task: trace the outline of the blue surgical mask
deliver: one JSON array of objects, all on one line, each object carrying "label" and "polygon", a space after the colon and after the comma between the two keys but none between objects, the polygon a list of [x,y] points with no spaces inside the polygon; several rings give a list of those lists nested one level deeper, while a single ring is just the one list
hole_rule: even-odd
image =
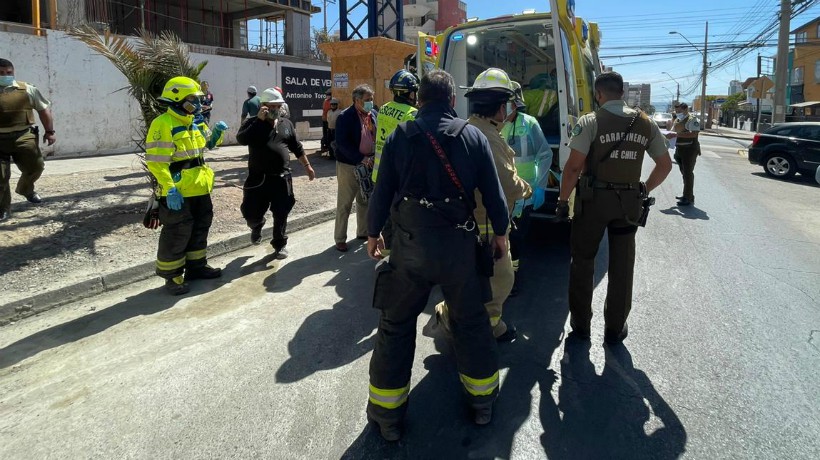
[{"label": "blue surgical mask", "polygon": [[369,112],[373,110],[373,102],[371,101],[367,101],[363,102],[363,107],[364,111]]},{"label": "blue surgical mask", "polygon": [[677,113],[676,116],[677,119],[681,121],[685,118],[685,113]]},{"label": "blue surgical mask", "polygon": [[11,86],[14,82],[14,75],[8,75],[4,76],[0,76],[0,86]]}]

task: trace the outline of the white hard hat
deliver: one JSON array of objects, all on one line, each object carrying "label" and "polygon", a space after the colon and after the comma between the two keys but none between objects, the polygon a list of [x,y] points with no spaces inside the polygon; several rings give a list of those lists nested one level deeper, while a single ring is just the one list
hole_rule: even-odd
[{"label": "white hard hat", "polygon": [[267,88],[259,95],[260,103],[283,103],[285,102],[280,92],[273,88]]},{"label": "white hard hat", "polygon": [[502,91],[512,95],[514,92],[511,81],[508,75],[504,70],[496,68],[490,68],[478,74],[472,87],[467,87],[461,86],[460,88],[469,90],[465,95],[469,95],[474,92],[487,90]]}]

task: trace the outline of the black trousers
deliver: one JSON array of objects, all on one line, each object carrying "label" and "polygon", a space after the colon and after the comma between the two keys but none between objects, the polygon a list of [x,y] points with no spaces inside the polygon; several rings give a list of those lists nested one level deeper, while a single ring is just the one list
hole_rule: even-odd
[{"label": "black trousers", "polygon": [[511,257],[512,261],[518,261],[523,251],[523,247],[526,241],[531,221],[530,214],[532,210],[532,206],[526,206],[523,211],[521,217],[515,217],[512,219],[513,225],[509,235],[509,241]]},{"label": "black trousers", "polygon": [[330,142],[332,138],[329,135],[328,121],[322,121],[322,136],[320,144],[321,149],[323,150],[327,149]]},{"label": "black trousers", "polygon": [[382,425],[400,424],[406,411],[415,346],[417,319],[426,306],[433,285],[440,285],[449,309],[450,321],[458,369],[468,402],[474,408],[492,404],[498,393],[498,353],[487,313],[482,301],[481,288],[475,265],[475,235],[444,222],[435,212],[416,203],[404,201],[392,209],[393,229],[393,244],[389,262],[381,262],[377,269],[377,277],[373,300],[375,308],[382,310],[370,367],[370,395],[367,407],[368,416]]},{"label": "black trousers", "polygon": [[205,266],[207,262],[206,253],[208,232],[213,220],[213,208],[210,194],[192,197],[184,197],[182,209],[175,211],[168,209],[166,197],[160,198],[159,217],[163,224],[158,245],[156,274],[166,279],[170,279],[183,274],[185,269],[199,268]]},{"label": "black trousers", "polygon": [[693,144],[676,147],[676,153],[679,157],[678,164],[683,180],[683,192],[682,196],[689,201],[694,201],[694,171],[697,159],[700,154],[700,146],[696,140]]},{"label": "black trousers", "polygon": [[287,245],[287,218],[295,203],[295,197],[293,192],[292,177],[290,173],[285,173],[280,175],[272,174],[266,174],[251,172],[246,180],[244,185],[243,200],[240,208],[242,215],[250,228],[256,227],[264,222],[266,213],[269,209],[273,216],[273,235],[271,243],[275,250],[281,249]]},{"label": "black trousers", "polygon": [[335,148],[334,150],[335,135],[336,129],[328,129],[327,139],[327,143],[326,147],[330,155],[328,155],[331,159],[335,158]]},{"label": "black trousers", "polygon": [[635,259],[635,238],[637,227],[628,221],[636,222],[640,214],[642,202],[638,190],[628,190],[620,191],[595,188],[592,200],[582,202],[576,197],[575,212],[571,228],[571,262],[569,286],[569,307],[574,325],[580,328],[589,330],[593,313],[591,304],[593,295],[595,259],[605,231],[607,231],[609,246],[609,259],[607,292],[604,309],[605,328],[616,334],[621,332],[631,311],[634,263]]}]

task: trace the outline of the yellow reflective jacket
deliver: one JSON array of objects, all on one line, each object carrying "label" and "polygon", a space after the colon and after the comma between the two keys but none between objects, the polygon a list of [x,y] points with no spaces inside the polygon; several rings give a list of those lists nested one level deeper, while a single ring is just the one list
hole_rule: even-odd
[{"label": "yellow reflective jacket", "polygon": [[377,133],[375,147],[375,155],[373,171],[371,177],[374,183],[377,181],[378,170],[383,149],[386,140],[395,130],[400,123],[408,121],[414,120],[418,110],[412,106],[394,101],[390,101],[382,106],[379,110],[376,123],[377,129]]},{"label": "yellow reflective jacket", "polygon": [[[175,186],[184,198],[209,194],[213,188],[214,172],[205,164],[203,156],[206,139],[197,125],[193,124],[193,117],[180,115],[170,110],[156,118],[151,124],[146,139],[146,151],[145,158],[148,169],[158,181],[158,196],[167,196],[168,191]],[[171,171],[174,164],[173,170],[184,165],[175,178]],[[195,166],[190,165],[193,161]]]},{"label": "yellow reflective jacket", "polygon": [[[515,152],[499,134],[502,124],[495,124],[484,118],[472,116],[468,119],[468,123],[478,128],[488,139],[492,152],[500,183],[508,205],[508,214],[511,214],[516,201],[523,198],[529,198],[532,194],[532,188],[527,182],[517,175],[517,171],[514,159]],[[492,231],[492,225],[487,216],[486,210],[483,205],[480,193],[476,189],[475,196],[476,207],[474,211],[475,218],[482,235],[485,235]]]}]

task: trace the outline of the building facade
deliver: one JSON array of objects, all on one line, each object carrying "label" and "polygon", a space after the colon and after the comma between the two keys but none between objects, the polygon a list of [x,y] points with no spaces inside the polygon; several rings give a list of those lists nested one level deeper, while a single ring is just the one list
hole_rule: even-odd
[{"label": "building facade", "polygon": [[729,85],[728,92],[729,95],[732,95],[743,92],[743,89],[742,82],[738,80],[732,80]]},{"label": "building facade", "polygon": [[418,32],[430,35],[441,33],[449,27],[464,23],[466,19],[466,3],[459,0],[403,0],[404,32],[404,41],[415,45],[418,41]]},{"label": "building facade", "polygon": [[793,61],[791,69],[789,85],[791,94],[790,103],[793,104],[814,101],[820,101],[820,49],[817,45],[820,39],[820,16],[790,32],[794,37]]}]

